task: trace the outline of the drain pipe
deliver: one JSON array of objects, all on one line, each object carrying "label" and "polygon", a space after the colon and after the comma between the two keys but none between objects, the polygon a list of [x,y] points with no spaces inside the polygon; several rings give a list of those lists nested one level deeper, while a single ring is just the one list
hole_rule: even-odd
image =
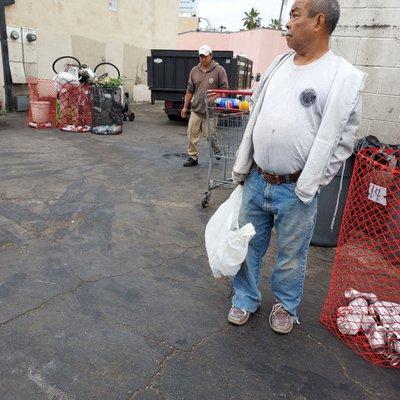
[{"label": "drain pipe", "polygon": [[15,3],[4,0],[0,0],[0,29],[1,49],[3,65],[4,84],[5,94],[5,106],[6,110],[10,110],[12,106],[12,96],[11,87],[12,83],[10,65],[9,61],[9,57],[7,37],[6,23],[5,14],[5,6]]}]

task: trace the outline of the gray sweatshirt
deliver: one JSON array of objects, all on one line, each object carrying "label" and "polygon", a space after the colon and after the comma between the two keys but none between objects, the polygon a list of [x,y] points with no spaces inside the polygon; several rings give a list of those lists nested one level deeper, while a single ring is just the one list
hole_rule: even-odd
[{"label": "gray sweatshirt", "polygon": [[[340,56],[340,63],[326,100],[320,124],[304,167],[296,185],[295,193],[303,203],[309,204],[320,189],[328,184],[338,171],[344,162],[352,153],[355,140],[361,117],[361,93],[365,83],[366,75]],[[294,52],[290,52],[282,56],[277,57],[264,74],[258,86],[251,99],[251,111],[249,121],[237,153],[233,171],[233,180],[237,183],[243,181],[249,172],[254,161],[253,156],[254,152],[253,145],[253,131],[271,78],[284,61],[288,59]]]},{"label": "gray sweatshirt", "polygon": [[206,91],[212,89],[228,89],[228,81],[225,69],[215,61],[213,60],[206,72],[202,70],[200,64],[192,68],[190,74],[187,88],[187,92],[193,93],[191,108],[191,110],[201,117],[205,118],[206,113],[205,96]]}]

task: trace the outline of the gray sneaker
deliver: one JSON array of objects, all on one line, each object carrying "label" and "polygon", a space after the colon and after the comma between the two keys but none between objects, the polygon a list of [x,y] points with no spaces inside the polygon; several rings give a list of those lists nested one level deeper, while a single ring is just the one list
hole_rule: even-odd
[{"label": "gray sneaker", "polygon": [[290,333],[293,327],[293,319],[291,315],[285,310],[281,303],[277,302],[272,308],[269,318],[269,323],[272,330],[278,333],[285,334]]},{"label": "gray sneaker", "polygon": [[232,306],[228,314],[228,321],[233,324],[238,326],[243,325],[248,321],[250,316],[250,312],[236,307]]}]

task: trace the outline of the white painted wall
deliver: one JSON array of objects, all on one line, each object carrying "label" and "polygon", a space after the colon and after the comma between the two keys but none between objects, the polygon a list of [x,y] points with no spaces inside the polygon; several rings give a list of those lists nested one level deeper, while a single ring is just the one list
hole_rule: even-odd
[{"label": "white painted wall", "polygon": [[178,18],[179,0],[117,0],[117,11],[109,11],[108,6],[108,0],[19,0],[13,5],[6,7],[6,19],[7,25],[27,27],[36,29],[38,38],[36,43],[37,75],[44,78],[50,78],[54,75],[51,69],[52,62],[56,58],[63,55],[72,55],[92,67],[102,61],[102,57],[118,66],[124,76],[128,78],[125,89],[129,90],[132,95],[134,85],[141,85],[136,100],[148,100],[149,96],[143,88],[147,83],[146,58],[150,53],[150,48],[176,48],[179,27]]}]

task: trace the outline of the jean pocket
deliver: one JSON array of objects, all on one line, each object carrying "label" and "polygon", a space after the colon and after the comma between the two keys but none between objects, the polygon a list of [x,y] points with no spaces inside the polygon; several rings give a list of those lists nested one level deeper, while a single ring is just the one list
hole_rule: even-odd
[{"label": "jean pocket", "polygon": [[251,171],[250,169],[250,171],[246,177],[244,182],[247,183],[248,183],[254,178],[254,174],[257,173],[253,168]]},{"label": "jean pocket", "polygon": [[284,186],[290,194],[293,197],[297,197],[296,193],[295,195],[296,183],[288,183],[286,184],[282,184],[282,186]]}]

